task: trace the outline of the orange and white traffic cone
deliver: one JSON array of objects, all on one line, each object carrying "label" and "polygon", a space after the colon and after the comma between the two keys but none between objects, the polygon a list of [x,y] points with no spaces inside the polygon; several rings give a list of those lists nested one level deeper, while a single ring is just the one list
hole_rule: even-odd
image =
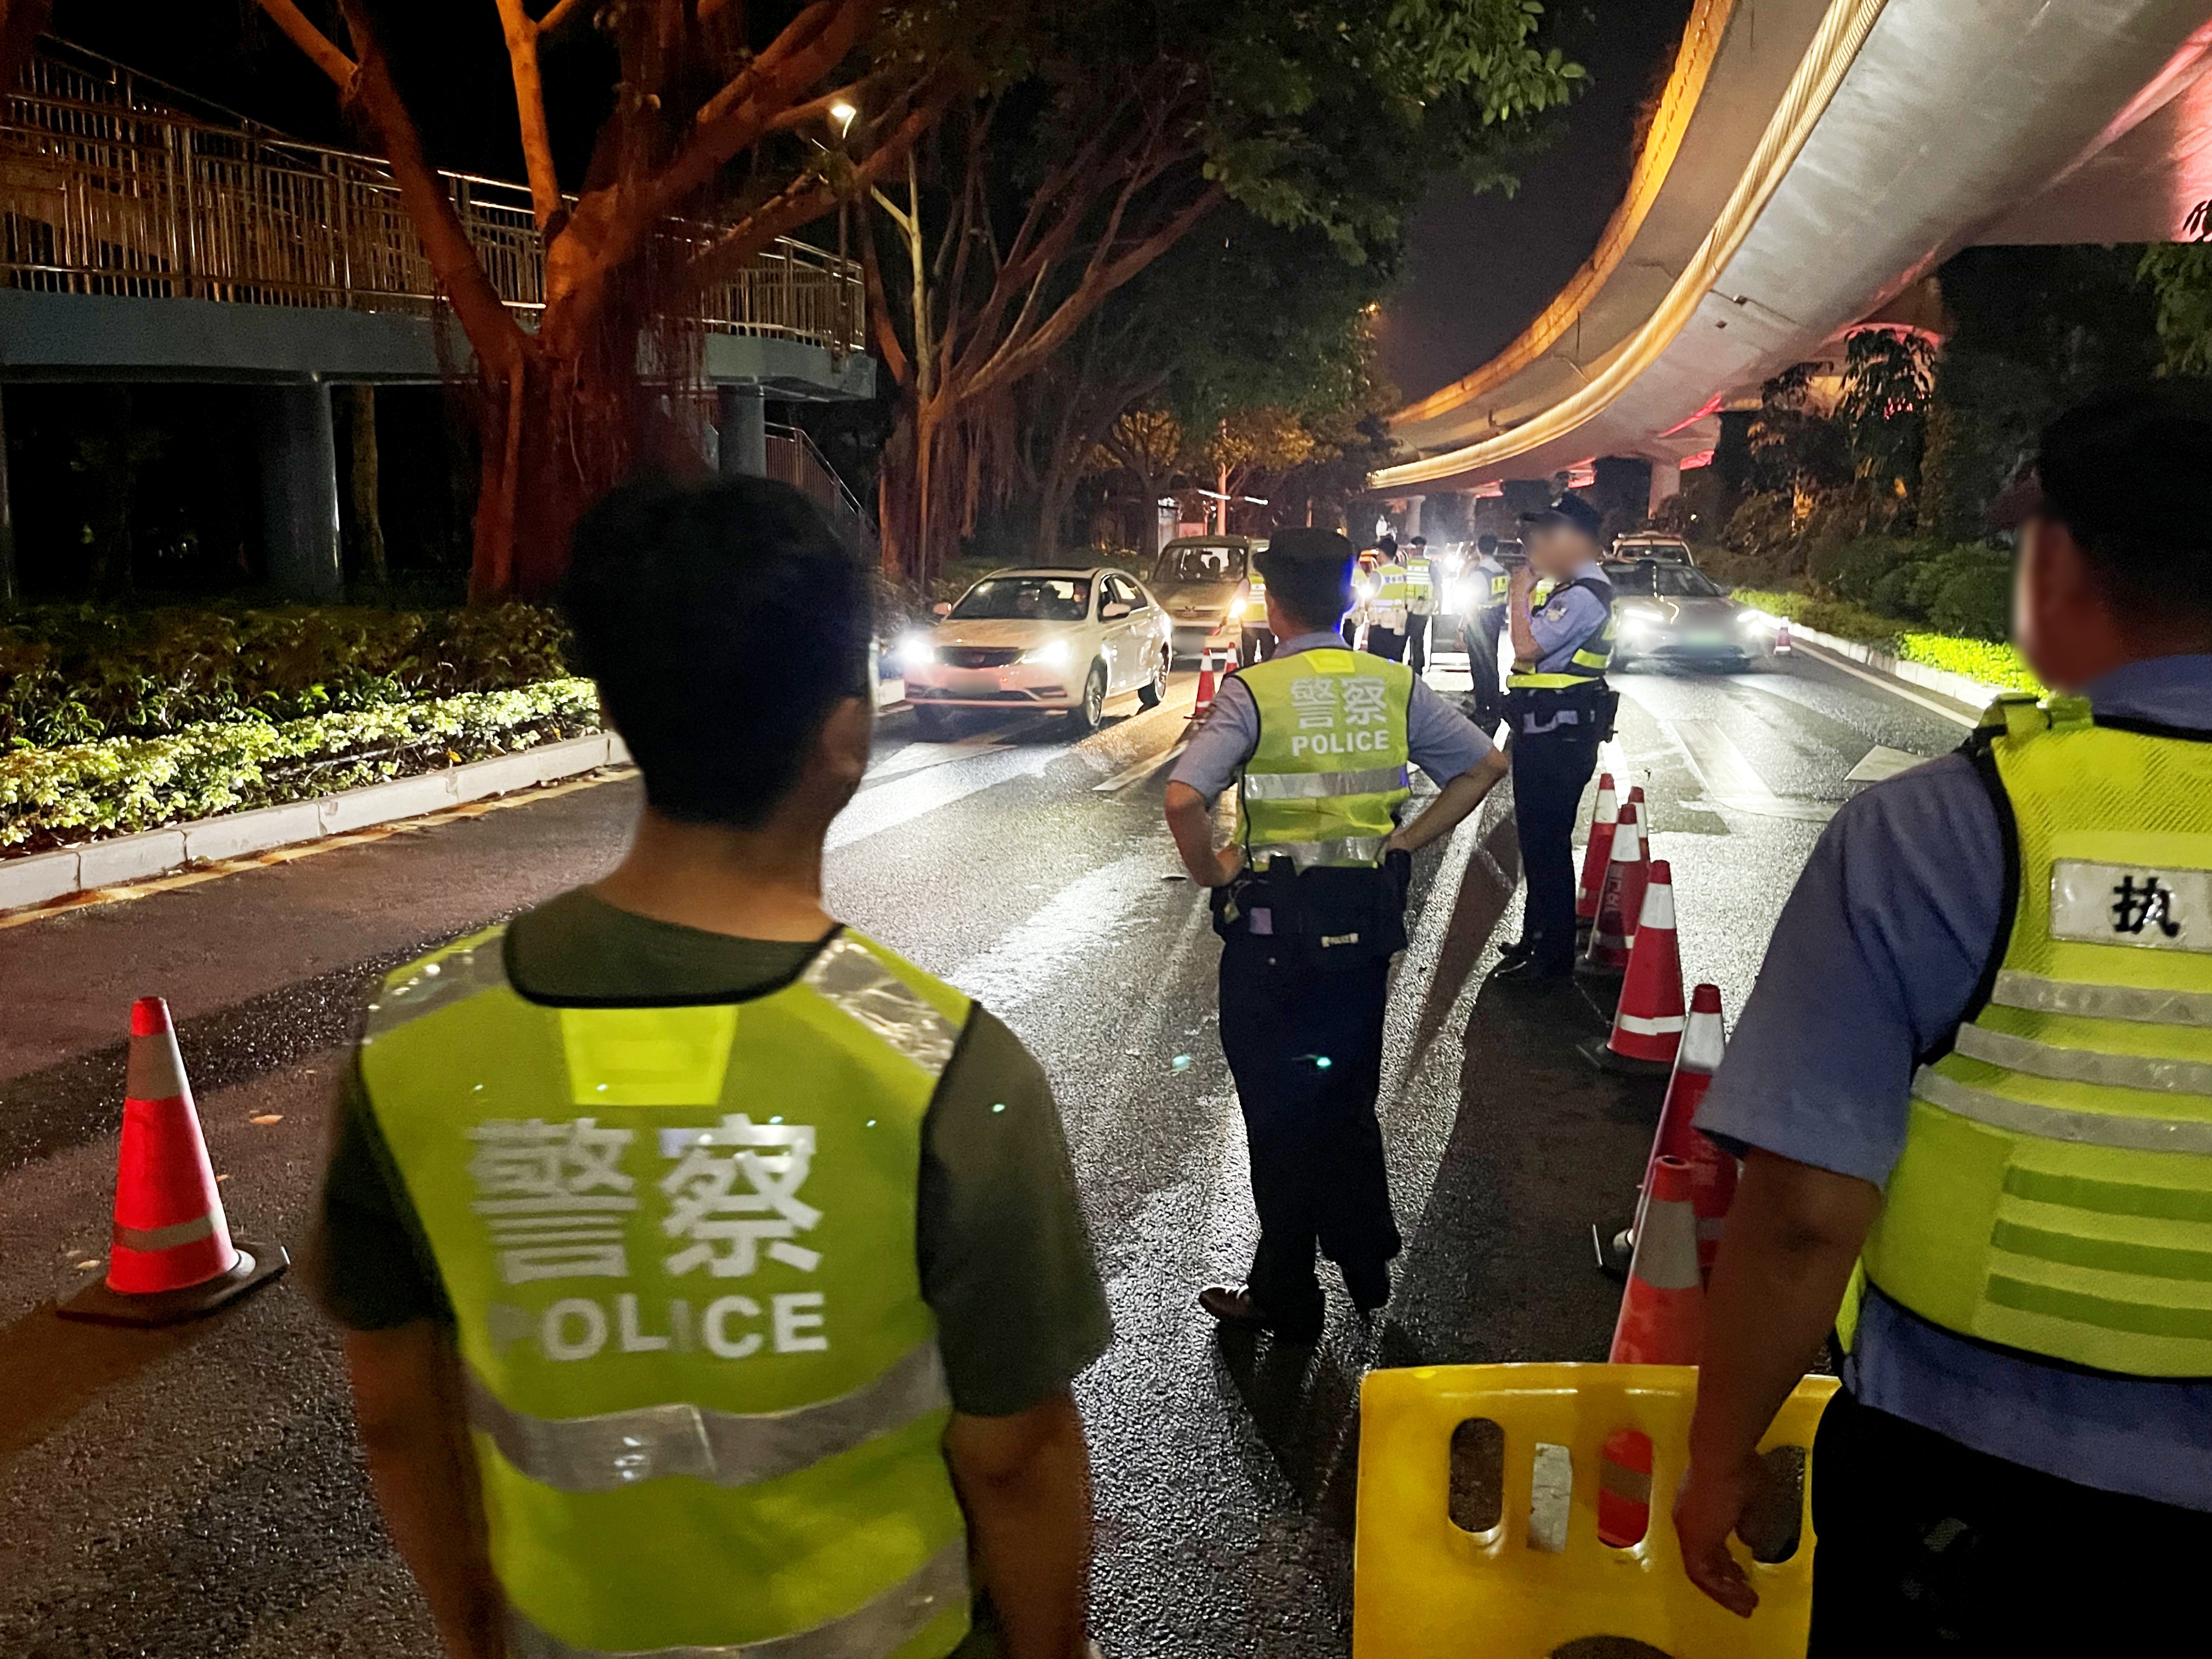
[{"label": "orange and white traffic cone", "polygon": [[[1664,1157],[1654,1162],[1644,1215],[1608,1358],[1613,1364],[1695,1364],[1702,1346],[1704,1308],[1688,1165]],[[1603,1449],[1600,1474],[1598,1535],[1608,1544],[1625,1547],[1641,1540],[1650,1526],[1651,1443],[1640,1431],[1621,1430],[1609,1437]]]},{"label": "orange and white traffic cone", "polygon": [[1775,654],[1790,654],[1792,651],[1790,622],[1785,617],[1778,620],[1778,627],[1773,647]]},{"label": "orange and white traffic cone", "polygon": [[1577,891],[1576,921],[1579,944],[1583,941],[1595,920],[1600,896],[1609,860],[1619,816],[1619,801],[1612,774],[1601,775]]},{"label": "orange and white traffic cone", "polygon": [[1656,1161],[1662,1157],[1676,1158],[1690,1166],[1701,1273],[1709,1279],[1739,1176],[1738,1161],[1693,1128],[1694,1115],[1725,1053],[1725,1033],[1720,991],[1715,984],[1703,983],[1695,987],[1642,1183],[1638,1188],[1636,1218],[1606,1241],[1593,1224],[1601,1268],[1620,1275],[1626,1272]]},{"label": "orange and white traffic cone", "polygon": [[143,998],[133,1004],[123,1127],[107,1274],[58,1309],[64,1316],[113,1323],[159,1326],[197,1317],[279,1275],[289,1263],[282,1247],[241,1249],[232,1239],[166,1002],[161,998]]},{"label": "orange and white traffic cone", "polygon": [[1192,725],[1202,721],[1209,712],[1218,689],[1218,677],[1214,648],[1209,645],[1201,647],[1199,673],[1194,707],[1188,720]]},{"label": "orange and white traffic cone", "polygon": [[1601,1069],[1653,1076],[1672,1073],[1686,1020],[1669,863],[1652,861],[1611,1034],[1604,1040],[1591,1038],[1578,1049]]},{"label": "orange and white traffic cone", "polygon": [[1632,801],[1621,806],[1596,915],[1583,955],[1576,961],[1577,973],[1603,978],[1619,977],[1626,973],[1647,881],[1638,810]]}]

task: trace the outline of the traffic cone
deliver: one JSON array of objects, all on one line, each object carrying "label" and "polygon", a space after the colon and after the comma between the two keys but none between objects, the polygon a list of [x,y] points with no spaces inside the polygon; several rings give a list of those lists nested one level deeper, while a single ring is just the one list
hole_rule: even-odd
[{"label": "traffic cone", "polygon": [[1194,707],[1188,720],[1192,725],[1202,721],[1209,712],[1218,688],[1218,673],[1213,647],[1201,647],[1199,676]]},{"label": "traffic cone", "polygon": [[1778,631],[1773,648],[1775,654],[1790,654],[1792,651],[1790,623],[1787,617],[1778,619]]},{"label": "traffic cone", "polygon": [[282,1273],[289,1261],[281,1246],[242,1248],[233,1243],[165,1000],[149,996],[133,1004],[123,1127],[107,1274],[58,1309],[64,1316],[114,1323],[159,1326],[197,1317]]},{"label": "traffic cone", "polygon": [[1637,808],[1632,800],[1620,808],[1596,915],[1584,954],[1576,963],[1576,972],[1598,977],[1617,977],[1626,972],[1647,880]]},{"label": "traffic cone", "polygon": [[1709,982],[1695,987],[1644,1178],[1637,1190],[1636,1217],[1607,1238],[1595,1223],[1591,1231],[1601,1269],[1619,1277],[1626,1274],[1654,1164],[1660,1157],[1677,1158],[1690,1166],[1701,1275],[1709,1278],[1738,1179],[1738,1162],[1693,1128],[1694,1115],[1724,1054],[1725,1034],[1719,988]]},{"label": "traffic cone", "polygon": [[[1702,1346],[1704,1311],[1689,1167],[1680,1159],[1662,1157],[1654,1161],[1628,1279],[1607,1359],[1613,1364],[1695,1364]],[[1598,1532],[1601,1540],[1617,1547],[1631,1546],[1644,1538],[1650,1526],[1651,1443],[1640,1431],[1622,1430],[1609,1437],[1602,1450],[1600,1474]]]},{"label": "traffic cone", "polygon": [[1619,813],[1619,804],[1613,775],[1608,773],[1601,775],[1577,892],[1576,921],[1579,945],[1595,920],[1600,895],[1611,853]]},{"label": "traffic cone", "polygon": [[1611,1034],[1603,1040],[1593,1038],[1578,1046],[1584,1056],[1601,1069],[1652,1076],[1672,1073],[1684,1030],[1686,1017],[1669,863],[1660,860],[1651,863]]}]

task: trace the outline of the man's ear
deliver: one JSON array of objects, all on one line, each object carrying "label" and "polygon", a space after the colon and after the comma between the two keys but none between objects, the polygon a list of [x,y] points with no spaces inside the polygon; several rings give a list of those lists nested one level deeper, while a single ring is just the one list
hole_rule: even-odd
[{"label": "man's ear", "polygon": [[835,705],[824,722],[817,743],[817,755],[827,774],[856,786],[866,769],[871,756],[874,713],[868,698],[853,696]]}]

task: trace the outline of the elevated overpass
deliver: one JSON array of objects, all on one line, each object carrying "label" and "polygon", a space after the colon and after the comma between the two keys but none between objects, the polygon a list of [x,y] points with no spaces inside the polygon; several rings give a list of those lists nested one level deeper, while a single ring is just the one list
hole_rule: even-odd
[{"label": "elevated overpass", "polygon": [[2191,206],[2212,194],[2212,0],[1698,0],[1635,159],[1629,188],[1592,255],[1543,313],[1498,356],[1395,413],[1391,428],[1417,458],[1370,475],[1376,491],[1409,495],[1571,473],[1612,456],[1650,462],[1655,501],[1671,492],[1681,463],[1714,448],[1719,407],[1890,305],[1911,306],[1913,287],[1960,247],[1977,243],[2180,240]]},{"label": "elevated overpass", "polygon": [[[264,537],[272,581],[301,597],[326,598],[338,587],[337,489],[331,386],[431,383],[468,370],[469,349],[458,327],[441,325],[434,276],[381,159],[295,141],[88,53],[44,41],[0,104],[0,384],[61,380],[230,382],[260,386]],[[814,492],[848,534],[873,534],[864,514],[799,433],[767,427],[764,402],[867,398],[874,386],[858,264],[782,237],[704,297],[702,379],[715,392],[722,462],[732,470],[780,473]],[[544,256],[526,186],[448,173],[441,176],[501,298],[528,328],[544,304]],[[4,462],[0,460],[0,535],[8,522]]]}]

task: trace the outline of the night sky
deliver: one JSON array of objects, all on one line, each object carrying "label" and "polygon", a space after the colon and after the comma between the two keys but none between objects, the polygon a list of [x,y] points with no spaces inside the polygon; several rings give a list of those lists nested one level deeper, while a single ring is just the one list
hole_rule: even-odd
[{"label": "night sky", "polygon": [[1409,401],[1464,375],[1501,349],[1547,304],[1589,253],[1626,189],[1638,109],[1663,83],[1691,9],[1691,0],[1587,0],[1556,6],[1552,38],[1590,71],[1591,84],[1548,150],[1522,164],[1518,195],[1477,194],[1455,179],[1440,180],[1431,190],[1413,228],[1407,283],[1385,309],[1377,328],[1383,371]]}]

